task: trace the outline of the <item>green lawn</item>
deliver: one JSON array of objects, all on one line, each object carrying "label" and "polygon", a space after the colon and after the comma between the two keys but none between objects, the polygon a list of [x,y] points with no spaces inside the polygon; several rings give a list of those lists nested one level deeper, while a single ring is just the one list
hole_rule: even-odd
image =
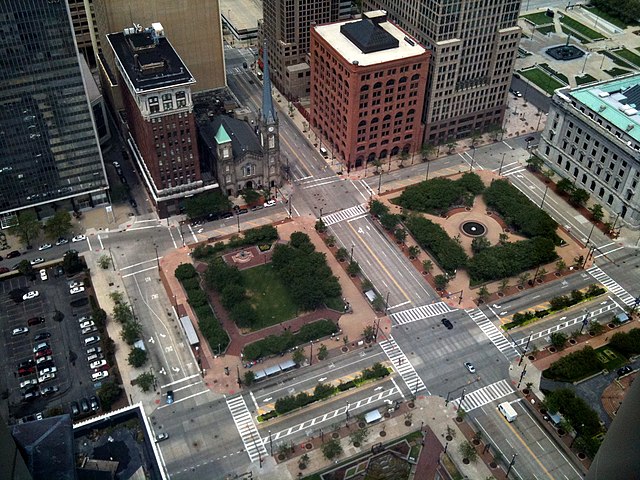
[{"label": "green lawn", "polygon": [[600,361],[607,370],[612,371],[617,369],[627,363],[627,359],[622,354],[610,347],[606,345],[595,350],[597,356]]},{"label": "green lawn", "polygon": [[594,40],[605,38],[604,35],[592,29],[581,23],[566,15],[561,17],[560,21],[564,24],[572,29],[577,32],[593,41]]},{"label": "green lawn", "polygon": [[561,82],[550,76],[542,70],[538,68],[531,68],[533,69],[521,70],[519,71],[521,75],[525,76],[529,80],[544,90],[547,94],[552,95],[555,89],[560,88],[564,86]]},{"label": "green lawn", "polygon": [[247,293],[251,304],[255,309],[258,320],[252,329],[257,330],[294,318],[297,314],[297,309],[286,288],[280,281],[276,273],[270,264],[267,264],[240,271],[245,283]]},{"label": "green lawn", "polygon": [[578,75],[575,77],[577,85],[581,85],[596,81],[597,81],[597,79],[589,74],[585,73],[586,74]]},{"label": "green lawn", "polygon": [[561,26],[563,32],[568,35],[569,35],[577,40],[581,43],[587,43],[591,41],[587,38],[581,35],[570,29],[564,25]]},{"label": "green lawn", "polygon": [[536,25],[547,25],[553,23],[553,18],[547,16],[545,12],[537,12],[539,13],[534,13],[521,16],[521,18],[527,19],[531,22]]},{"label": "green lawn", "polygon": [[549,33],[555,33],[556,29],[555,30],[555,25],[548,25],[546,26],[542,26],[536,29],[536,32],[541,34],[545,35]]},{"label": "green lawn", "polygon": [[636,67],[640,67],[640,56],[625,48],[621,48],[623,49],[613,51],[613,53],[621,57],[635,65]]},{"label": "green lawn", "polygon": [[627,28],[627,24],[618,18],[611,15],[603,11],[598,9],[597,7],[592,6],[587,8],[588,11],[596,15],[614,25],[622,29]]},{"label": "green lawn", "polygon": [[602,53],[606,56],[612,59],[613,62],[620,67],[627,68],[631,69],[635,67],[633,65],[623,60],[617,55],[614,54],[614,52],[608,51],[603,51],[600,53]]},{"label": "green lawn", "polygon": [[613,77],[621,76],[630,73],[630,71],[621,68],[615,67],[609,70],[605,70],[603,71]]}]

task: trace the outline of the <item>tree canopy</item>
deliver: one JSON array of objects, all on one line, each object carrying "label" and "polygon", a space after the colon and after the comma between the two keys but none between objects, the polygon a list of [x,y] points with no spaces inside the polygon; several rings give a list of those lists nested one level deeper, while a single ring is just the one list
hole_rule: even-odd
[{"label": "tree canopy", "polygon": [[464,173],[460,179],[454,181],[450,179],[438,177],[429,180],[423,181],[417,184],[406,188],[397,200],[397,204],[405,208],[412,210],[435,214],[439,214],[456,205],[466,205],[468,202],[468,197],[480,194],[485,188],[483,182],[477,174],[473,173]]},{"label": "tree canopy", "polygon": [[22,211],[17,214],[17,223],[9,229],[11,234],[17,236],[22,244],[28,247],[32,246],[31,242],[38,237],[42,229],[42,226],[35,213],[31,211]]},{"label": "tree canopy", "polygon": [[231,207],[231,203],[227,197],[219,190],[214,190],[214,191],[203,193],[186,199],[184,203],[185,212],[190,219],[194,219],[203,217],[209,214],[221,214],[230,211]]},{"label": "tree canopy", "polygon": [[44,231],[47,238],[54,240],[58,238],[68,236],[72,230],[72,218],[70,213],[65,210],[58,210],[52,217],[47,220],[44,227]]}]

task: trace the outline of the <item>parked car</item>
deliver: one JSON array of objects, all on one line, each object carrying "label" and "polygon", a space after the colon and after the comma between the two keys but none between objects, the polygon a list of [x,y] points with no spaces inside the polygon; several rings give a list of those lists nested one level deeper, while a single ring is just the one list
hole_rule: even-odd
[{"label": "parked car", "polygon": [[23,367],[18,369],[18,376],[21,377],[35,373],[37,367],[33,366],[28,366],[30,367]]},{"label": "parked car", "polygon": [[37,291],[30,291],[23,295],[23,300],[26,300],[35,298],[39,296],[39,292]]},{"label": "parked car", "polygon": [[40,251],[46,250],[52,248],[52,245],[47,243],[46,243],[39,246],[38,249]]},{"label": "parked car", "polygon": [[84,341],[85,346],[88,346],[99,342],[100,340],[100,336],[99,336],[95,335],[97,336],[93,336],[85,338]]},{"label": "parked car", "polygon": [[25,380],[20,383],[20,387],[21,389],[24,388],[38,384],[37,379],[27,379],[29,380]]},{"label": "parked car", "polygon": [[86,413],[90,411],[88,400],[84,398],[83,397],[80,401],[80,405],[83,413]]},{"label": "parked car", "polygon": [[31,260],[30,259],[30,263],[32,266],[35,265],[46,262],[45,261],[44,258],[39,257]]},{"label": "parked car", "polygon": [[69,286],[70,290],[71,288],[80,287],[84,287],[84,282],[80,281],[73,281],[71,282],[70,282]]},{"label": "parked car", "polygon": [[46,395],[50,395],[58,392],[59,391],[59,387],[57,386],[50,386],[43,388],[41,391],[41,395],[46,396]]},{"label": "parked car", "polygon": [[91,326],[91,327],[84,328],[81,330],[81,334],[84,335],[86,335],[97,331],[97,329],[95,326]]},{"label": "parked car", "polygon": [[82,287],[74,287],[70,289],[70,294],[73,295],[84,292],[86,288]]},{"label": "parked car", "polygon": [[39,383],[43,383],[45,382],[56,378],[56,374],[54,373],[47,373],[43,374],[38,377],[38,381]]},{"label": "parked car", "polygon": [[27,393],[24,394],[23,399],[26,401],[32,400],[36,398],[40,395],[39,391],[35,390],[36,391],[31,391]]},{"label": "parked car", "polygon": [[41,357],[36,360],[36,365],[41,366],[44,368],[43,364],[46,362],[52,361],[53,358],[50,354],[49,356],[45,356]]},{"label": "parked car", "polygon": [[55,367],[51,367],[40,369],[39,372],[40,375],[45,374],[51,373],[55,373],[57,372],[57,368],[54,366]]},{"label": "parked car", "polygon": [[86,236],[81,234],[74,236],[71,241],[75,243],[75,242],[79,242],[85,240],[86,238]]},{"label": "parked car", "polygon": [[172,404],[174,401],[174,394],[173,390],[169,390],[168,392],[167,390],[167,396],[166,403],[168,404]]},{"label": "parked car", "polygon": [[467,370],[472,374],[476,372],[476,370],[472,363],[468,362],[465,362],[464,365]]},{"label": "parked car", "polygon": [[43,351],[50,348],[50,346],[48,342],[42,342],[38,344],[33,348],[33,353],[37,353],[41,351]]},{"label": "parked car", "polygon": [[54,276],[57,278],[63,276],[65,272],[63,266],[59,265],[54,268]]},{"label": "parked car", "polygon": [[95,326],[95,323],[92,321],[86,321],[81,323],[80,324],[80,328],[85,328]]},{"label": "parked car", "polygon": [[39,274],[42,282],[48,280],[48,276],[46,270],[47,269],[41,269],[39,272]]},{"label": "parked car", "polygon": [[274,206],[276,205],[276,201],[272,199],[268,200],[269,201],[264,202],[264,206],[265,208]]},{"label": "parked car", "polygon": [[90,363],[103,358],[103,355],[99,353],[95,353],[87,356],[87,361]]},{"label": "parked car", "polygon": [[30,358],[31,359],[27,359],[19,363],[17,369],[24,368],[30,367],[35,365],[35,360]]},{"label": "parked car", "polygon": [[156,442],[159,442],[165,440],[169,438],[169,434],[165,432],[156,435]]},{"label": "parked car", "polygon": [[19,251],[15,250],[10,252],[6,255],[7,260],[8,259],[12,259],[21,256],[21,254]]},{"label": "parked car", "polygon": [[47,356],[52,355],[52,350],[51,348],[47,348],[44,350],[37,351],[35,355],[36,359]]},{"label": "parked car", "polygon": [[618,376],[622,376],[632,372],[633,370],[633,369],[629,364],[618,369],[617,372]]},{"label": "parked car", "polygon": [[70,403],[71,412],[74,417],[80,414],[80,410],[78,405],[76,401]]},{"label": "parked car", "polygon": [[56,241],[55,245],[58,246],[66,244],[70,241],[69,240],[63,237],[61,237]]},{"label": "parked car", "polygon": [[96,411],[100,408],[98,400],[96,396],[91,396],[89,402],[90,400],[90,406],[92,411]]},{"label": "parked car", "polygon": [[87,355],[100,354],[102,351],[101,347],[91,347],[86,350]]},{"label": "parked car", "polygon": [[43,332],[36,334],[34,337],[34,342],[39,342],[46,339],[50,338],[51,334],[48,332]]},{"label": "parked car", "polygon": [[101,372],[96,372],[92,374],[91,379],[92,377],[92,381],[95,381],[103,379],[109,376],[108,372],[106,371],[99,371]]},{"label": "parked car", "polygon": [[2,274],[7,273],[11,271],[11,269],[6,267],[0,267],[0,274]]},{"label": "parked car", "polygon": [[92,369],[96,369],[103,366],[107,364],[106,360],[102,359],[98,359],[100,360],[96,360],[90,363],[90,368]]},{"label": "parked car", "polygon": [[12,336],[17,336],[21,335],[26,334],[30,331],[29,330],[27,327],[17,327],[19,328],[14,328],[12,331]]},{"label": "parked car", "polygon": [[45,317],[40,316],[38,317],[32,317],[28,319],[27,324],[30,326],[38,325],[45,322]]}]

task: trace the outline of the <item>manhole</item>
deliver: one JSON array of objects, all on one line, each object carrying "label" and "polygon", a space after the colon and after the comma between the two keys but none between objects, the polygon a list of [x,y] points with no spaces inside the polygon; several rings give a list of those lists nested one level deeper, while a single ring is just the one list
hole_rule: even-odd
[{"label": "manhole", "polygon": [[466,235],[470,237],[480,237],[486,235],[487,229],[482,223],[475,221],[467,221],[462,223],[460,227],[461,231]]}]

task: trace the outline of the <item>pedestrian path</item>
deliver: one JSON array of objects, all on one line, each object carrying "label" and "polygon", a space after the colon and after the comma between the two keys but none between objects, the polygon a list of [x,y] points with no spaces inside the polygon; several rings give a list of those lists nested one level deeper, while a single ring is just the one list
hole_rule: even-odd
[{"label": "pedestrian path", "polygon": [[417,307],[391,314],[390,317],[398,324],[406,324],[431,317],[445,314],[449,312],[453,311],[444,301]]},{"label": "pedestrian path", "polygon": [[514,392],[514,390],[507,380],[504,379],[476,390],[465,394],[452,402],[458,409],[461,405],[466,412],[472,411],[487,404],[504,397]]},{"label": "pedestrian path", "polygon": [[478,309],[469,309],[465,311],[478,326],[482,331],[503,355],[509,360],[511,360],[519,356],[519,354],[512,344],[502,333],[486,316],[482,310]]},{"label": "pedestrian path", "polygon": [[[412,394],[416,394],[418,392],[426,389],[425,385],[404,353],[397,344],[393,338],[390,335],[387,340],[379,342],[381,347],[391,362],[394,368],[401,377]],[[427,391],[429,395],[431,394]]]},{"label": "pedestrian path", "polygon": [[346,220],[365,215],[368,213],[364,205],[356,205],[358,206],[351,207],[332,213],[322,216],[321,218],[325,225],[329,226],[340,222]]},{"label": "pedestrian path", "polygon": [[601,269],[595,265],[585,270],[611,292],[620,298],[625,305],[630,306],[635,305],[635,298],[631,295],[621,286],[616,282]]},{"label": "pedestrian path", "polygon": [[249,456],[251,462],[257,461],[261,458],[265,458],[268,454],[266,449],[260,436],[242,395],[231,398],[226,397],[226,402],[229,409],[246,451]]}]

